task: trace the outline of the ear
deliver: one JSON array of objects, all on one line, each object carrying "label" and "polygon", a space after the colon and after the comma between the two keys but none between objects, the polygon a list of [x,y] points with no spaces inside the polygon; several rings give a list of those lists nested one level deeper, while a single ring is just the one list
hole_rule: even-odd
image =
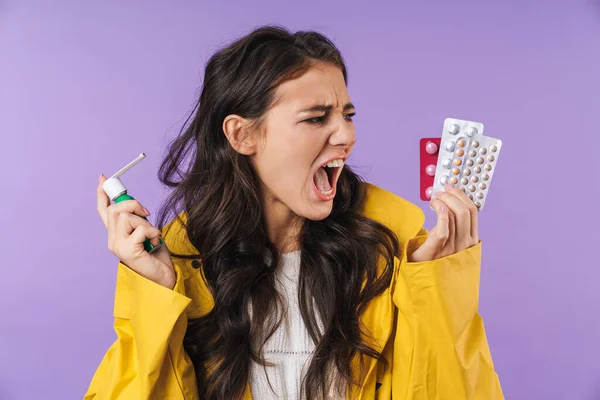
[{"label": "ear", "polygon": [[256,153],[256,138],[250,128],[251,126],[250,121],[237,115],[232,114],[226,117],[223,123],[223,131],[232,147],[239,153],[245,155],[252,155]]}]

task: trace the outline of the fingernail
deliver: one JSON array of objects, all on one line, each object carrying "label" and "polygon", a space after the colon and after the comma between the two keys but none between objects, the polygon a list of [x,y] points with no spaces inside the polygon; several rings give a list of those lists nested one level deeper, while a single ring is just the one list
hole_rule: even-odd
[{"label": "fingernail", "polygon": [[149,210],[148,210],[144,207],[143,206],[143,210],[147,215],[151,215],[150,214]]},{"label": "fingernail", "polygon": [[98,183],[100,183],[102,179],[103,175],[104,174],[101,174],[98,179]]},{"label": "fingernail", "polygon": [[450,184],[448,184],[443,187],[447,190],[455,189],[454,188],[454,186]]},{"label": "fingernail", "polygon": [[440,207],[440,211],[442,212],[446,212],[447,210],[446,206],[444,205],[446,204],[442,204]]},{"label": "fingernail", "polygon": [[438,191],[433,194],[432,199],[436,199],[440,197],[443,193],[446,193],[442,191]]}]

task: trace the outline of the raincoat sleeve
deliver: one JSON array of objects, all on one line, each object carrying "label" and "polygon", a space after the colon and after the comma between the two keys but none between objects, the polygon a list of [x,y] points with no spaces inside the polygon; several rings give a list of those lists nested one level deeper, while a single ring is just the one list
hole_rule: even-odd
[{"label": "raincoat sleeve", "polygon": [[177,265],[174,266],[177,280],[174,289],[166,288],[141,276],[123,264],[119,262],[114,307],[114,326],[117,338],[105,355],[94,375],[84,399],[88,400],[121,399],[198,399],[193,366],[183,347],[183,340],[187,324],[186,309],[191,300],[185,296],[185,288],[181,270]]},{"label": "raincoat sleeve", "polygon": [[481,242],[458,253],[428,262],[407,262],[406,255],[411,254],[425,241],[428,232],[422,227],[417,235],[405,243],[392,295],[397,311],[396,324],[394,333],[391,369],[392,399],[475,399],[496,400],[504,398],[491,356],[482,319],[478,312],[478,303],[481,256]]}]

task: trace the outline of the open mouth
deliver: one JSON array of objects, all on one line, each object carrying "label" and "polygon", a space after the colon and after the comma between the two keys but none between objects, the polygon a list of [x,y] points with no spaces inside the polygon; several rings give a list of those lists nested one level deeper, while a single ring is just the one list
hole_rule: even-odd
[{"label": "open mouth", "polygon": [[329,162],[318,169],[314,174],[313,179],[315,186],[320,193],[324,195],[330,195],[334,192],[335,186],[344,164],[344,160],[338,159]]}]

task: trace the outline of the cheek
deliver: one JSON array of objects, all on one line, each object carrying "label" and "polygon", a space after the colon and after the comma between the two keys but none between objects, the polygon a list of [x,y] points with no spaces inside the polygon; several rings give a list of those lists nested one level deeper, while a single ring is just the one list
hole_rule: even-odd
[{"label": "cheek", "polygon": [[316,151],[311,144],[290,135],[283,134],[278,137],[269,138],[266,142],[260,154],[255,157],[255,165],[262,180],[269,190],[278,197],[290,201],[294,199],[289,196],[297,197],[306,184],[310,179],[309,175],[313,162],[319,153],[317,147]]}]

